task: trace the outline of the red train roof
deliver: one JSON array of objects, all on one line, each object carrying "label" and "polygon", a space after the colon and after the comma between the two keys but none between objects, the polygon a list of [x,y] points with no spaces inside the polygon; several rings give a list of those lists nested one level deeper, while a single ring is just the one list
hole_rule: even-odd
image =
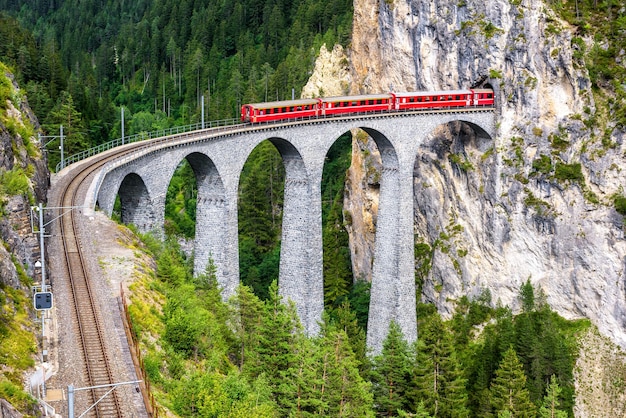
[{"label": "red train roof", "polygon": [[393,93],[397,97],[404,97],[427,96],[432,96],[451,95],[470,94],[473,92],[470,90],[446,90],[444,91],[429,91],[407,92],[403,92],[399,93],[395,92]]},{"label": "red train roof", "polygon": [[387,99],[391,98],[391,94],[384,94],[379,94],[360,95],[354,96],[340,96],[328,97],[322,98],[322,101],[327,102],[346,102],[353,101],[370,100]]},{"label": "red train roof", "polygon": [[295,100],[279,101],[260,103],[247,104],[243,106],[250,106],[254,108],[261,109],[277,108],[297,106],[310,105],[314,105],[318,103],[320,99],[299,99]]}]

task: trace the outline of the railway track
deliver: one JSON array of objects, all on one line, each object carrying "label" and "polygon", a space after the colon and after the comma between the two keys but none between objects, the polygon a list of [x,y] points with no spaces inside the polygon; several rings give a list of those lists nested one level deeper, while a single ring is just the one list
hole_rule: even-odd
[{"label": "railway track", "polygon": [[[83,355],[84,372],[89,386],[105,385],[115,383],[114,374],[108,356],[100,317],[92,289],[91,280],[89,276],[77,229],[77,216],[82,216],[73,210],[68,210],[60,217],[60,232],[63,250],[65,256],[66,276],[69,280],[75,322]],[[99,401],[90,411],[90,416],[99,417],[124,417],[120,400],[115,390],[101,400],[109,388],[99,388],[89,390],[89,404],[92,405]],[[105,163],[108,159],[102,161],[79,173],[62,193],[61,200],[61,207],[66,208],[78,205],[77,197],[80,187],[94,169]]]}]

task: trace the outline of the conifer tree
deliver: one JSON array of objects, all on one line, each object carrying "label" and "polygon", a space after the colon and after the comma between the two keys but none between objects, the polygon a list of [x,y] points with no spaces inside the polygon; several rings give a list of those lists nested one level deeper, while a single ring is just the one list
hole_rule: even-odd
[{"label": "conifer tree", "polygon": [[530,400],[528,391],[525,387],[526,381],[522,366],[518,359],[514,350],[511,346],[505,353],[497,371],[496,376],[491,386],[491,403],[493,408],[498,416],[507,416],[506,414],[512,418],[531,418],[535,416],[535,406]]},{"label": "conifer tree", "polygon": [[[89,141],[83,119],[81,113],[76,109],[73,98],[70,93],[64,92],[59,99],[47,118],[45,126],[47,132],[51,135],[60,135],[59,126],[63,126],[64,141],[63,148],[65,157],[75,154],[85,149],[89,148]],[[52,164],[60,161],[60,153],[54,153],[49,156]]]},{"label": "conifer tree", "polygon": [[259,334],[263,313],[263,303],[257,298],[249,287],[241,285],[237,289],[235,295],[230,299],[231,313],[230,318],[232,327],[236,335],[236,339],[239,347],[238,353],[239,367],[241,371],[244,368],[248,359],[248,355],[255,352],[258,346],[259,340]]},{"label": "conifer tree", "polygon": [[365,331],[358,324],[356,314],[351,308],[350,302],[345,299],[342,303],[334,312],[336,316],[336,325],[339,330],[343,330],[347,335],[356,357],[361,362],[359,369],[362,371],[369,369],[370,364],[369,359],[367,356],[367,351]]},{"label": "conifer tree", "polygon": [[389,328],[389,332],[384,342],[381,354],[375,357],[373,363],[372,378],[375,410],[378,416],[388,417],[395,416],[401,410],[409,411],[411,409],[406,396],[410,386],[411,362],[409,356],[409,347],[398,324],[392,321]]},{"label": "conifer tree", "polygon": [[269,299],[266,301],[259,331],[259,338],[254,360],[250,362],[248,370],[254,379],[262,374],[266,376],[270,389],[282,415],[288,415],[295,405],[295,400],[292,395],[296,392],[295,379],[297,372],[299,339],[303,338],[295,307],[291,303],[288,307],[283,303],[278,291],[278,282],[273,281],[269,289]]},{"label": "conifer tree", "polygon": [[559,409],[560,403],[559,398],[562,391],[559,385],[555,375],[552,375],[541,407],[539,413],[540,418],[567,418],[568,414],[564,411]]},{"label": "conifer tree", "polygon": [[328,365],[325,382],[328,408],[320,415],[339,417],[373,417],[372,404],[373,400],[369,383],[364,381],[360,375],[358,367],[359,363],[351,347],[348,335],[344,331],[330,327],[323,340],[321,350]]},{"label": "conifer tree", "polygon": [[420,335],[415,349],[416,359],[413,374],[415,388],[411,391],[413,395],[413,401],[416,405],[422,401],[431,415],[435,417],[468,417],[466,380],[463,376],[454,351],[450,332],[441,320],[440,315],[433,315],[422,325]]}]

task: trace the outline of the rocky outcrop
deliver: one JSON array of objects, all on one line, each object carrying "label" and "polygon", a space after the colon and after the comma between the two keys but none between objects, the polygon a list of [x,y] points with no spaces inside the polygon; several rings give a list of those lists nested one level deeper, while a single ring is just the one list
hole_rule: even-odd
[{"label": "rocky outcrop", "polygon": [[[415,160],[415,241],[434,249],[424,283],[422,299],[436,303],[443,315],[452,313],[456,299],[463,295],[476,295],[483,289],[490,289],[494,300],[516,308],[519,286],[528,279],[545,293],[552,308],[567,318],[589,317],[599,330],[621,346],[626,348],[626,249],[624,217],[613,208],[612,196],[626,189],[625,165],[626,133],[608,123],[601,128],[592,122],[596,109],[590,80],[573,38],[574,30],[556,16],[545,3],[528,0],[497,1],[356,0],[350,56],[352,93],[470,88],[481,82],[496,90],[498,133],[491,141],[479,143],[468,126],[448,126],[434,133]],[[375,231],[376,194],[368,192],[364,151],[355,152],[345,208],[351,224],[363,219],[353,230]],[[363,239],[351,234],[353,263],[356,275],[367,278],[373,237]],[[577,170],[580,163],[580,171],[571,177],[556,168]],[[359,146],[372,154],[370,145]]]},{"label": "rocky outcrop", "polygon": [[4,399],[0,399],[0,418],[21,418],[24,416],[19,412],[9,403],[5,400]]},{"label": "rocky outcrop", "polygon": [[348,94],[352,80],[348,58],[343,49],[340,45],[335,45],[331,51],[328,51],[326,44],[323,44],[319,53],[314,70],[303,89],[300,97],[304,98],[338,96]]},{"label": "rocky outcrop", "polygon": [[[429,90],[467,88],[482,80],[496,90],[499,124],[498,135],[489,143],[476,143],[473,133],[455,126],[434,135],[415,161],[415,227],[417,240],[433,247],[432,268],[424,283],[423,300],[435,302],[443,314],[453,312],[455,300],[465,294],[475,294],[487,287],[500,302],[516,307],[519,285],[527,279],[545,292],[552,307],[567,318],[587,317],[622,347],[626,347],[626,258],[623,217],[614,210],[610,197],[626,188],[626,180],[618,168],[624,166],[624,131],[613,130],[608,147],[596,139],[603,134],[584,122],[596,110],[584,64],[573,57],[572,30],[541,2],[527,1],[460,2],[415,0],[355,1],[354,33],[350,55],[353,68],[353,93],[399,90]],[[554,165],[574,167],[581,162],[582,180],[560,179],[554,171]],[[532,165],[542,155],[549,157],[553,169],[544,175]]]},{"label": "rocky outcrop", "polygon": [[[34,128],[33,133],[39,126],[38,122],[10,72],[0,75],[6,77],[11,81],[13,89],[12,100],[8,100],[3,106],[3,119],[0,119],[0,173],[5,173],[19,168],[23,174],[30,174],[28,182],[28,193],[9,196],[5,195],[0,197],[4,200],[2,206],[3,214],[0,218],[0,238],[7,246],[0,246],[0,280],[7,285],[14,287],[19,287],[19,280],[12,259],[24,266],[27,274],[33,275],[35,261],[40,259],[38,239],[31,231],[30,206],[36,202],[45,202],[49,176],[45,161],[42,157],[36,137],[23,138],[20,132],[28,132],[13,127],[27,124]],[[9,129],[2,120],[7,120],[13,128]]]}]

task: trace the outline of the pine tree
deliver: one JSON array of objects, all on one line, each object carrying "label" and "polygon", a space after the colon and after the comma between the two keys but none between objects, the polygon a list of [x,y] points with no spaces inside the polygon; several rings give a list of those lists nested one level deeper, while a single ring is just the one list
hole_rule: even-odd
[{"label": "pine tree", "polygon": [[373,363],[372,378],[375,410],[379,416],[395,416],[399,410],[403,410],[407,411],[411,409],[406,396],[409,388],[411,369],[411,362],[409,356],[409,348],[407,343],[404,339],[401,329],[397,323],[392,322],[389,328],[389,332],[383,344],[383,348],[380,355],[375,357]]},{"label": "pine tree", "polygon": [[373,401],[369,383],[364,381],[358,370],[359,362],[353,351],[347,334],[342,330],[338,330],[331,326],[327,330],[322,342],[321,350],[328,365],[325,382],[328,408],[320,415],[340,417],[373,417],[372,405]]},{"label": "pine tree", "polygon": [[235,295],[230,299],[231,313],[230,317],[232,327],[235,331],[236,337],[239,347],[238,357],[240,371],[245,367],[250,352],[254,353],[258,346],[259,340],[259,334],[263,313],[263,304],[254,294],[251,289],[241,284],[237,289]]},{"label": "pine tree", "polygon": [[531,418],[535,416],[535,406],[530,400],[528,391],[525,387],[526,383],[526,377],[523,371],[522,365],[519,361],[515,352],[511,346],[505,353],[497,371],[496,376],[491,386],[491,403],[493,408],[499,416],[509,413],[511,418]]},{"label": "pine tree", "polygon": [[560,402],[559,398],[562,391],[559,385],[555,375],[552,375],[542,405],[539,411],[540,418],[568,418],[568,413],[559,409]]},{"label": "pine tree", "polygon": [[279,295],[277,282],[273,281],[269,289],[269,298],[265,303],[264,310],[259,331],[259,336],[257,348],[246,368],[251,377],[256,378],[262,374],[266,376],[270,389],[282,415],[288,415],[295,407],[295,400],[293,396],[296,388],[295,377],[297,375],[299,339],[303,338],[300,324],[293,304],[286,306]]},{"label": "pine tree", "polygon": [[468,417],[466,380],[463,376],[453,348],[451,334],[438,315],[433,315],[420,328],[420,337],[415,347],[416,359],[413,373],[415,385],[413,392],[413,401],[415,405],[423,401],[428,410],[433,417]]},{"label": "pine tree", "polygon": [[[75,107],[73,98],[69,93],[64,92],[53,109],[51,111],[46,120],[45,129],[51,135],[60,135],[59,126],[62,125],[63,129],[64,140],[63,149],[65,157],[72,155],[89,148],[90,144],[87,135],[84,122],[81,114]],[[60,161],[60,154],[52,153],[49,158],[51,165]]]}]

